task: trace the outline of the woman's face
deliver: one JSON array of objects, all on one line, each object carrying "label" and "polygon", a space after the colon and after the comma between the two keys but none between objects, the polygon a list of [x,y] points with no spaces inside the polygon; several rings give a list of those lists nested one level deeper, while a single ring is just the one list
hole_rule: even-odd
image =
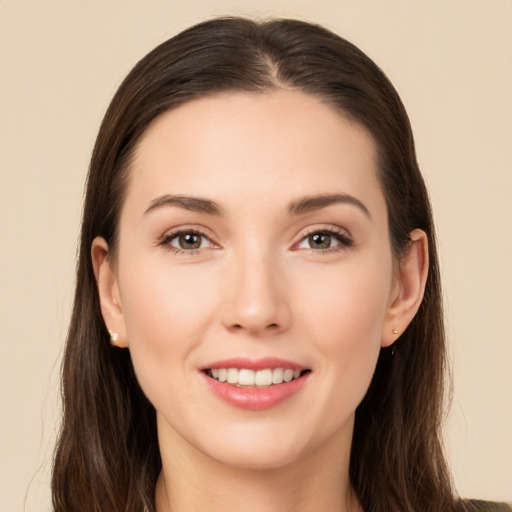
[{"label": "woman's face", "polygon": [[303,459],[319,450],[349,449],[355,412],[369,385],[381,346],[392,342],[393,304],[399,292],[388,237],[386,205],[376,175],[375,146],[367,132],[314,97],[301,93],[281,90],[265,94],[224,94],[193,101],[163,115],[148,129],[136,151],[120,221],[118,260],[112,272],[113,311],[106,315],[107,326],[120,332],[119,344],[128,346],[140,385],[157,410],[160,444],[176,448],[180,446],[233,466],[276,467]]}]

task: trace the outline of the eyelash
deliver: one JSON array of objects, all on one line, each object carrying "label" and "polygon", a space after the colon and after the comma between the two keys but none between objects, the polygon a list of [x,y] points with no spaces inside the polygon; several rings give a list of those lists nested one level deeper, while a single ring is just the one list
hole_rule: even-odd
[{"label": "eyelash", "polygon": [[204,240],[206,240],[215,248],[215,245],[208,236],[204,233],[196,229],[182,229],[164,235],[157,245],[159,245],[164,247],[175,254],[182,254],[193,255],[199,252],[203,248],[201,247],[194,249],[189,250],[176,247],[170,244],[172,241],[183,235],[194,235],[199,237]]},{"label": "eyelash", "polygon": [[312,229],[304,234],[296,244],[294,244],[294,248],[300,249],[298,246],[310,237],[314,235],[321,235],[329,237],[336,240],[338,244],[332,247],[323,249],[303,248],[317,254],[329,254],[343,250],[352,247],[354,243],[353,239],[345,232],[334,226],[329,228],[319,229]]},{"label": "eyelash", "polygon": [[[299,250],[299,245],[304,242],[310,237],[314,235],[320,235],[329,237],[335,239],[338,243],[337,245],[323,249],[303,248],[317,254],[328,254],[352,247],[354,243],[351,237],[337,228],[332,227],[327,229],[313,229],[303,234],[299,241],[293,245],[293,250]],[[217,247],[205,233],[195,229],[182,229],[164,235],[157,244],[176,254],[182,254],[193,255],[199,252],[204,247],[188,250],[171,245],[172,241],[183,235],[193,235],[202,238],[201,246],[204,240],[208,241],[211,247]]]}]

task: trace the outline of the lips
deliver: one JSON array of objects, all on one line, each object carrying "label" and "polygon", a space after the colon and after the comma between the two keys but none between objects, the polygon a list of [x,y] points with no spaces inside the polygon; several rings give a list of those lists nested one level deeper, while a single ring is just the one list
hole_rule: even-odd
[{"label": "lips", "polygon": [[213,363],[207,367],[202,369],[202,373],[205,377],[206,383],[212,392],[229,404],[239,408],[254,410],[264,410],[275,406],[290,398],[300,391],[310,374],[311,370],[293,362],[279,359],[269,358],[254,360],[243,359],[237,358]]}]

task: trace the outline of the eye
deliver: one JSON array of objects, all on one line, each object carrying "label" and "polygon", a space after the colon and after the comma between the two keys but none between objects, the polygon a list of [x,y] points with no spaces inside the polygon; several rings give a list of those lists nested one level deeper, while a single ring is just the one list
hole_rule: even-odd
[{"label": "eye", "polygon": [[315,233],[307,236],[304,240],[307,244],[309,248],[316,249],[326,249],[330,248],[339,244],[339,241],[330,235],[325,233]]},{"label": "eye", "polygon": [[303,238],[296,246],[297,249],[307,249],[321,251],[326,251],[332,249],[347,247],[351,246],[353,242],[348,236],[342,233],[331,230],[321,230],[312,232]]},{"label": "eye", "polygon": [[169,246],[179,252],[193,252],[193,251],[214,246],[212,242],[203,234],[196,231],[181,231],[179,232],[171,233],[162,240],[162,245]]}]

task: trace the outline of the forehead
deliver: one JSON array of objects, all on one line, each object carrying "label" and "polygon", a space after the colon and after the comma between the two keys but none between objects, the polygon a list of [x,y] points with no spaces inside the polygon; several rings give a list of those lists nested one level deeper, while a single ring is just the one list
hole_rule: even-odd
[{"label": "forehead", "polygon": [[314,96],[294,91],[275,90],[267,94],[225,93],[192,101],[163,114],[153,122],[141,139],[134,156],[128,190],[128,200],[143,198],[147,201],[164,193],[196,195],[213,198],[218,201],[233,200],[233,195],[245,201],[257,198],[291,200],[297,196],[333,192],[350,193],[364,201],[376,194],[381,196],[376,173],[375,145],[373,139],[363,127],[345,117]]}]

